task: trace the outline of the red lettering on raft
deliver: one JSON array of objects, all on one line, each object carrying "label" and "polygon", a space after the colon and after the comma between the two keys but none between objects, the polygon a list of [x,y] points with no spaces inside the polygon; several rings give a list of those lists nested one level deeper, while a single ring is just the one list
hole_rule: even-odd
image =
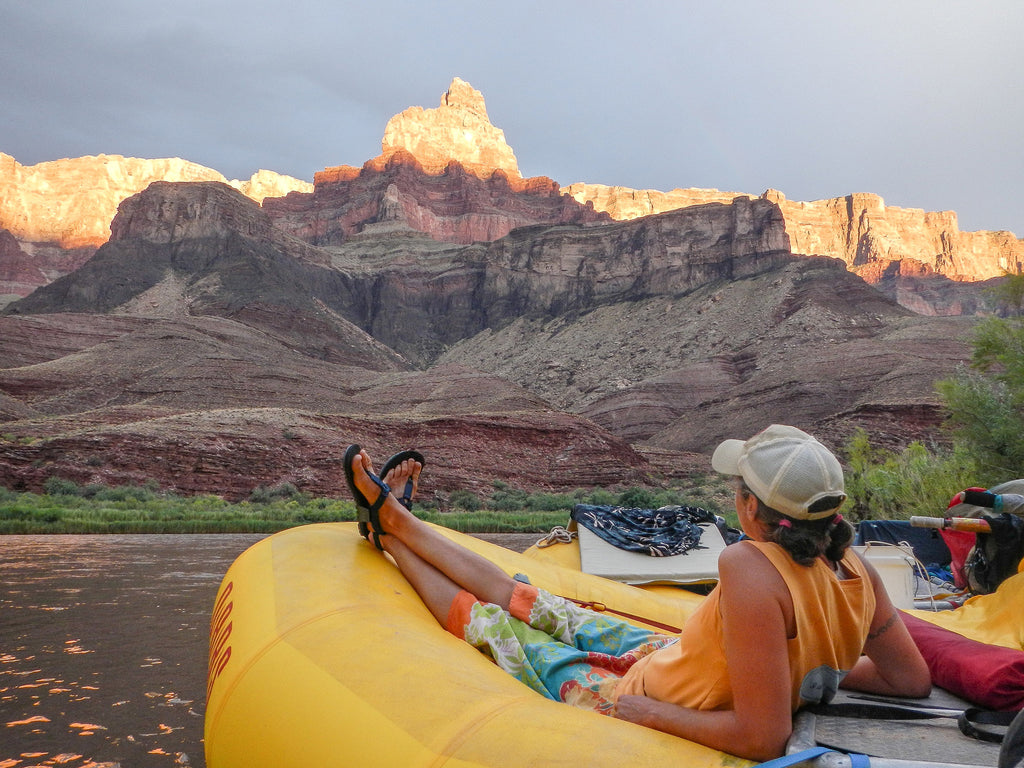
[{"label": "red lettering on raft", "polygon": [[212,617],[210,633],[207,686],[207,701],[215,682],[224,670],[231,656],[231,647],[229,642],[234,623],[229,620],[233,610],[233,601],[228,600],[233,590],[233,582],[229,582],[218,597]]}]

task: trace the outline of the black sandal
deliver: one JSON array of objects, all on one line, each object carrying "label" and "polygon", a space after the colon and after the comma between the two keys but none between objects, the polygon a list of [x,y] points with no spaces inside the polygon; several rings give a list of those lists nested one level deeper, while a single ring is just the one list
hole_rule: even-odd
[{"label": "black sandal", "polygon": [[[407,460],[413,460],[417,462],[421,465],[421,471],[425,464],[425,459],[420,452],[413,450],[405,450],[394,455],[387,460],[380,471],[380,478],[385,478],[391,470]],[[407,509],[412,510],[412,495],[414,488],[414,482],[411,474],[406,483],[401,496],[397,500]]]},{"label": "black sandal", "polygon": [[361,449],[357,443],[348,447],[344,455],[343,462],[346,480],[357,507],[357,516],[359,533],[368,540],[373,536],[372,542],[378,549],[384,550],[379,538],[386,534],[381,528],[379,517],[379,511],[390,493],[390,487],[374,474],[366,470],[368,476],[378,487],[380,491],[375,501],[371,504],[364,494],[355,485],[352,464],[355,457],[359,454]]}]

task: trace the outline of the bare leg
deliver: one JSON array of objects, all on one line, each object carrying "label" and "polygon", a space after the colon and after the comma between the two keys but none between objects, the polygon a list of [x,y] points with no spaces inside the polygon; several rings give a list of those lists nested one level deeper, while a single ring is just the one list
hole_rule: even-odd
[{"label": "bare leg", "polygon": [[[455,543],[420,520],[403,507],[393,495],[389,495],[379,512],[381,525],[387,534],[381,538],[382,546],[395,558],[396,562],[436,617],[435,604],[443,604],[444,612],[440,621],[444,624],[452,600],[461,588],[471,593],[482,601],[492,603],[508,610],[515,582],[501,569],[481,556]],[[377,487],[367,476],[364,467],[372,468],[368,455],[363,451],[353,460],[352,467],[356,487],[372,501],[379,492]],[[411,552],[424,564],[447,577],[447,584],[420,572],[419,565],[406,554]],[[414,579],[418,579],[427,595],[422,592]]]},{"label": "bare leg", "polygon": [[417,555],[395,536],[389,535],[382,540],[386,550],[394,559],[403,575],[412,586],[428,609],[442,626],[446,626],[452,603],[462,588],[443,573]]}]

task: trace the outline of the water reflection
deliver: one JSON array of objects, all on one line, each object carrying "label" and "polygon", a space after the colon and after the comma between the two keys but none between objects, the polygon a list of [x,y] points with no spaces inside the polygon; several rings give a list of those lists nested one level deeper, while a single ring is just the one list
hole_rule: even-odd
[{"label": "water reflection", "polygon": [[257,535],[118,535],[114,536],[0,536],[0,768],[29,768],[36,766],[95,768],[203,765],[202,738],[209,615],[221,577],[237,555],[261,537]]}]

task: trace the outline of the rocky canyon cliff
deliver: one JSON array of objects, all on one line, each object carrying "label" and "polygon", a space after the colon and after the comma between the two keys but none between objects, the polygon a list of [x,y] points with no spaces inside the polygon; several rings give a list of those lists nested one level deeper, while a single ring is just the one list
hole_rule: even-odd
[{"label": "rocky canyon cliff", "polygon": [[[317,173],[312,184],[261,169],[248,180],[227,183],[266,206],[276,224],[315,245],[329,245],[372,228],[408,228],[444,242],[466,243],[499,239],[517,227],[541,224],[626,220],[714,202],[725,203],[751,194],[702,189],[640,190],[586,183],[563,186],[547,178],[521,179],[516,158],[501,129],[491,124],[482,93],[456,77],[433,110],[414,106],[394,116],[385,126],[381,155],[360,167],[340,166]],[[790,201],[777,190],[762,193],[781,208],[792,253],[840,258],[848,268],[916,312],[935,314],[971,314],[985,307],[976,290],[948,284],[987,281],[1019,270],[1024,262],[1024,242],[1009,232],[960,232],[955,211],[933,212],[888,206],[876,195],[861,193],[811,202]],[[156,181],[227,181],[219,172],[179,159],[146,160],[116,156],[87,157],[23,167],[12,157],[0,154],[0,227],[13,235],[21,252],[0,251],[0,299],[20,297],[81,265],[109,236],[109,225],[120,201]]]},{"label": "rocky canyon cliff", "polygon": [[[888,206],[880,196],[866,193],[810,202],[789,201],[779,190],[768,190],[762,196],[779,204],[784,217],[792,251],[803,255],[826,255],[843,260],[847,267],[870,282],[877,283],[888,274],[938,274],[960,282],[982,281],[1019,271],[1024,265],[1024,242],[1008,231],[960,232],[955,211],[933,212]],[[664,192],[578,183],[562,189],[581,203],[587,203],[621,221],[710,202],[728,202],[745,194],[704,189],[680,189]],[[899,266],[902,261],[911,262],[902,271]]]},{"label": "rocky canyon cliff", "polygon": [[269,196],[280,196],[294,190],[309,191],[313,184],[264,170],[256,171],[248,181],[228,181],[220,173],[196,164],[175,158],[157,159],[128,158],[117,155],[103,155],[53,161],[26,167],[0,151],[0,231],[5,231],[18,242],[18,253],[6,259],[0,254],[0,304],[4,295],[25,296],[37,287],[80,266],[110,237],[110,225],[120,203],[156,181],[178,182],[217,181],[228,183],[259,202]]},{"label": "rocky canyon cliff", "polygon": [[[502,131],[491,125],[480,93],[456,78],[436,109],[411,108],[388,122],[380,155],[360,167],[324,168],[309,186],[269,176],[245,186],[184,162],[86,158],[74,168],[103,166],[98,178],[46,209],[47,176],[0,156],[0,290],[17,297],[0,316],[0,479],[10,487],[37,488],[55,473],[81,482],[158,482],[175,490],[243,497],[256,486],[287,482],[320,495],[344,493],[337,459],[350,441],[378,452],[414,444],[432,456],[425,490],[489,489],[495,480],[532,489],[657,482],[690,467],[721,438],[748,434],[775,420],[796,423],[839,447],[855,427],[866,427],[885,445],[936,433],[941,418],[933,384],[969,357],[970,314],[983,305],[975,279],[1019,263],[1021,241],[1009,233],[957,233],[955,216],[893,209],[869,194],[798,204],[774,191],[755,196],[694,189],[655,193],[523,179]],[[117,202],[103,229],[87,223],[92,194]],[[154,179],[161,171],[193,179]]]}]

